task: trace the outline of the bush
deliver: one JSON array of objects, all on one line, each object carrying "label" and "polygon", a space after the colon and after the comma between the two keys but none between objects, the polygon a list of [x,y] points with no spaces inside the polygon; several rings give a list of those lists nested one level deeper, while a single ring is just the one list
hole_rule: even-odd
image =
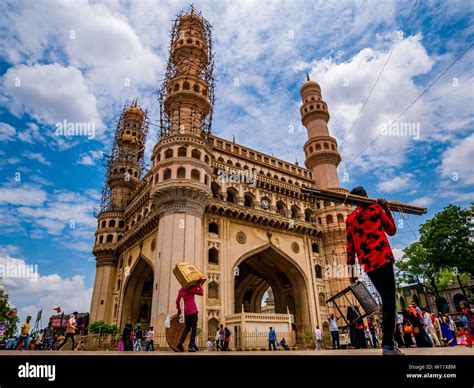
[{"label": "bush", "polygon": [[95,334],[116,334],[119,332],[119,328],[115,325],[110,325],[106,323],[103,320],[99,320],[89,325],[89,332]]}]

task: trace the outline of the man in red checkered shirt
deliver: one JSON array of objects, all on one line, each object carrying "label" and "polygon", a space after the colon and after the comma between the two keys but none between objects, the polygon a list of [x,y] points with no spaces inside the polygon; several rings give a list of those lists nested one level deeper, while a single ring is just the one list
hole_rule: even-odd
[{"label": "man in red checkered shirt", "polygon": [[[395,299],[395,282],[393,265],[394,257],[386,234],[393,236],[396,232],[396,226],[387,201],[380,198],[377,203],[366,206],[357,206],[356,210],[347,217],[346,224],[347,256],[347,265],[355,265],[355,255],[382,298],[383,328],[383,337],[382,346],[384,355],[395,355],[404,354],[394,345],[395,317],[396,310]],[[349,193],[357,196],[368,197],[366,190],[362,187],[356,187]],[[352,277],[351,281],[356,280]]]}]

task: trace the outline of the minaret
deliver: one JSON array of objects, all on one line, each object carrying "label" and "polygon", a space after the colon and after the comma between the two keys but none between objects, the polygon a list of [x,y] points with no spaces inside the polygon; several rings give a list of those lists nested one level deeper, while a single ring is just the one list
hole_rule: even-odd
[{"label": "minaret", "polygon": [[316,82],[310,79],[307,74],[307,80],[302,86],[300,90],[303,104],[300,109],[302,124],[307,128],[308,140],[304,146],[304,150],[306,158],[305,163],[306,167],[312,170],[312,175],[317,187],[326,189],[333,188],[339,188],[339,180],[337,172],[337,167],[341,160],[337,147],[337,142],[329,133],[327,124],[330,117],[327,105],[322,98],[320,85]]},{"label": "minaret", "polygon": [[[337,168],[341,160],[336,141],[330,134],[328,128],[328,123],[330,116],[326,102],[322,98],[320,85],[308,76],[300,90],[303,104],[300,109],[302,123],[307,129],[308,139],[304,146],[306,168],[312,169],[312,177],[316,187],[346,193],[346,189],[340,187]],[[319,201],[315,215],[320,221],[323,232],[323,246],[322,253],[324,260],[324,264],[335,269],[344,269],[346,264],[346,230],[345,219],[352,210],[350,206]],[[348,277],[340,276],[325,277],[326,287],[326,297],[329,298],[349,285]],[[331,311],[339,315],[332,305],[332,310],[326,310],[326,315]],[[346,306],[342,300],[343,312]]]},{"label": "minaret", "polygon": [[[180,286],[171,271],[177,263],[184,261],[191,262],[204,271],[203,239],[202,222],[204,212],[211,195],[211,179],[212,171],[210,163],[212,151],[206,137],[209,131],[213,97],[212,68],[210,28],[204,18],[193,10],[178,18],[172,31],[170,55],[165,81],[160,92],[161,124],[161,136],[153,151],[153,184],[151,194],[159,215],[158,233],[156,238],[155,283],[150,323],[160,331],[164,330],[164,323],[167,315],[176,313],[175,300]],[[197,298],[197,303],[202,303],[202,298]]]},{"label": "minaret", "polygon": [[140,181],[142,169],[144,145],[147,133],[147,113],[138,106],[138,102],[135,99],[129,107],[124,108],[117,125],[114,142],[111,154],[108,159],[106,183],[103,190],[101,208],[98,218],[98,224],[93,252],[96,258],[96,272],[90,312],[90,321],[103,320],[107,322],[112,322],[112,311],[116,277],[118,260],[116,252],[116,245],[121,239],[124,232],[124,211],[133,193]]}]

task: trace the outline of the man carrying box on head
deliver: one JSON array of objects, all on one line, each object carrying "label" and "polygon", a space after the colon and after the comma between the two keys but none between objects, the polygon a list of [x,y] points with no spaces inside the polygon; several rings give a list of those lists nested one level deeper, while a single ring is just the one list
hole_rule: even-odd
[{"label": "man carrying box on head", "polygon": [[178,311],[178,315],[181,315],[181,308],[180,303],[182,298],[184,302],[184,314],[185,326],[177,347],[180,352],[184,351],[183,345],[189,332],[191,331],[191,335],[188,347],[188,352],[197,352],[199,349],[195,342],[197,330],[198,316],[198,310],[195,301],[195,295],[203,296],[203,290],[202,285],[205,280],[201,280],[197,285],[193,285],[186,289],[183,287],[179,290],[176,302],[176,307]]}]

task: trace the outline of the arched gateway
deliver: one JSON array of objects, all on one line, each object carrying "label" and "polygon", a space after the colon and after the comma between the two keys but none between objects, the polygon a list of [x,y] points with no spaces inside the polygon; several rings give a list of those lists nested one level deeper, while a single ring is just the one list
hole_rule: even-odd
[{"label": "arched gateway", "polygon": [[296,262],[273,244],[269,243],[242,256],[237,262],[234,280],[234,312],[239,314],[243,310],[250,313],[260,313],[262,297],[269,288],[273,290],[275,314],[285,314],[289,313],[293,315],[294,322],[298,328],[311,328],[307,280],[303,272]]}]

